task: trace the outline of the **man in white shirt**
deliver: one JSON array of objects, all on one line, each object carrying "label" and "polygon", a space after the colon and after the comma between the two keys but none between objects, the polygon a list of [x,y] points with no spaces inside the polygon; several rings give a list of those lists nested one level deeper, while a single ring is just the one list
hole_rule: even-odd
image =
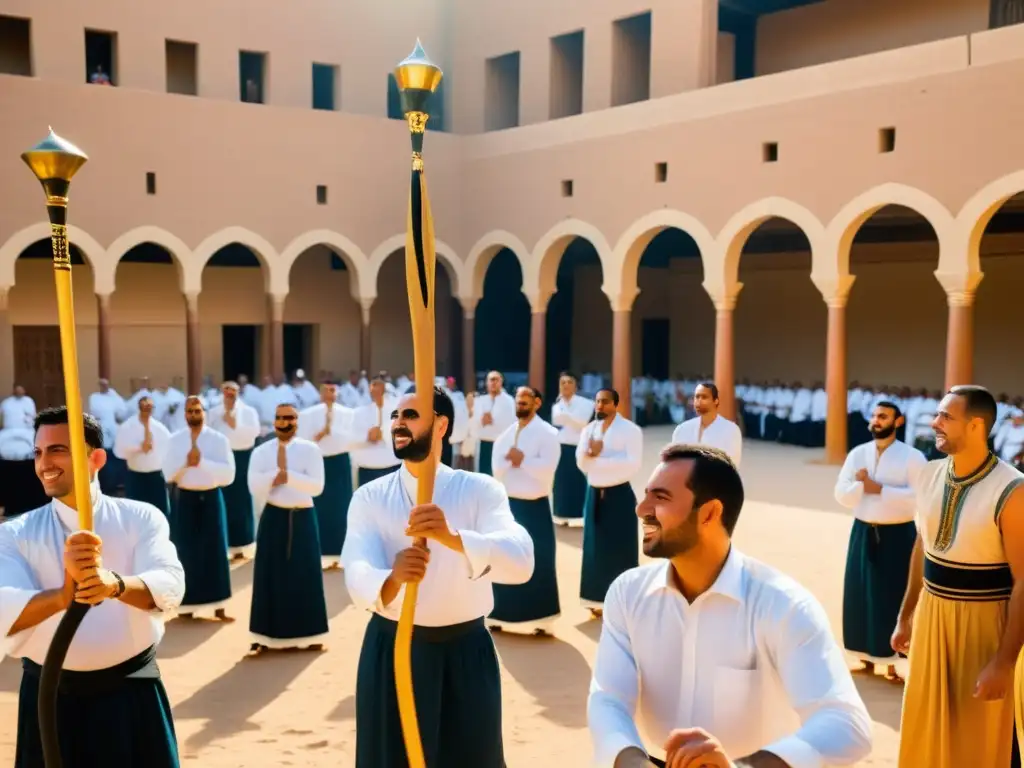
[{"label": "man in white shirt", "polygon": [[515,422],[515,402],[511,395],[503,389],[504,383],[503,375],[497,371],[490,371],[487,376],[486,382],[487,392],[475,398],[474,406],[475,434],[479,440],[477,472],[488,475],[492,474],[492,466],[493,442],[511,425]]},{"label": "man in white shirt", "polygon": [[[828,765],[851,765],[867,756],[872,746],[872,724],[820,605],[810,593],[788,577],[738,551],[730,540],[745,498],[738,471],[723,451],[706,445],[672,445],[664,450],[635,513],[643,523],[643,553],[660,561],[626,571],[609,589],[588,704],[588,719],[598,768],[638,768],[656,765],[726,768],[807,768]],[[638,708],[648,747],[635,721]],[[663,762],[648,755],[653,751],[666,755]]]},{"label": "man in white shirt", "polygon": [[673,433],[671,442],[683,444],[703,444],[718,448],[724,451],[738,468],[740,464],[742,449],[742,433],[737,425],[719,414],[719,394],[717,386],[712,382],[702,382],[697,386],[693,396],[693,403],[697,416],[677,426]]},{"label": "man in white shirt", "polygon": [[23,386],[15,384],[12,395],[0,401],[0,426],[4,429],[32,429],[34,419],[36,415],[36,406],[34,400],[27,395]]},{"label": "man in white shirt", "polygon": [[582,525],[586,486],[586,479],[576,463],[575,456],[582,432],[594,415],[594,401],[577,394],[577,379],[572,373],[564,372],[559,377],[559,397],[552,407],[552,424],[558,428],[561,456],[555,473],[553,495],[554,499],[553,518],[557,524],[575,527]]},{"label": "man in white shirt", "polygon": [[400,463],[393,450],[390,438],[382,429],[390,424],[390,416],[398,400],[386,395],[385,382],[381,376],[374,376],[370,384],[370,402],[355,409],[352,415],[352,433],[354,441],[351,446],[351,458],[357,469],[357,488],[396,470]]},{"label": "man in white shirt", "polygon": [[353,432],[353,411],[337,403],[337,386],[328,382],[321,386],[321,403],[299,413],[298,437],[312,442],[318,446],[323,458],[325,481],[322,491],[314,499],[317,515],[323,567],[326,571],[340,568],[341,554],[346,533],[347,510],[352,496],[352,465],[348,451],[358,438]]},{"label": "man in white shirt", "polygon": [[542,403],[541,394],[531,387],[523,386],[516,391],[516,422],[495,441],[492,463],[495,478],[505,486],[514,518],[530,535],[533,545],[535,566],[530,580],[520,585],[494,584],[494,608],[486,622],[494,628],[532,632],[538,635],[549,634],[551,624],[560,616],[556,561],[556,544],[550,498],[560,454],[557,430],[536,414]]},{"label": "man in white shirt", "polygon": [[460,468],[455,456],[461,456],[462,445],[470,436],[470,414],[465,395],[456,388],[457,384],[454,377],[448,377],[444,382],[446,392],[452,400],[455,413],[452,433],[445,447],[445,451],[442,455],[442,461],[452,468]]},{"label": "man in white shirt", "polygon": [[128,416],[125,402],[117,392],[110,387],[108,379],[100,379],[98,383],[98,391],[89,395],[87,411],[97,419],[103,432],[104,448],[108,458],[100,474],[101,489],[110,496],[123,486],[126,469],[125,462],[114,455],[113,449],[119,424]]},{"label": "man in white shirt", "polygon": [[101,428],[93,416],[85,415],[84,428],[94,516],[94,531],[80,531],[75,493],[67,410],[63,407],[43,410],[36,418],[35,464],[38,478],[52,502],[0,526],[0,646],[3,656],[20,657],[23,669],[19,698],[15,767],[32,768],[44,765],[37,717],[40,672],[58,625],[73,601],[90,605],[68,649],[57,695],[57,726],[63,763],[67,766],[117,766],[127,768],[176,768],[179,764],[171,707],[161,680],[154,652],[164,633],[163,615],[177,608],[185,588],[183,568],[170,541],[168,522],[152,505],[103,495],[95,478],[106,458]]},{"label": "man in white shirt", "polygon": [[873,674],[875,664],[887,664],[889,680],[899,681],[895,665],[897,658],[890,641],[907,585],[911,556],[917,536],[915,518],[915,495],[909,480],[927,461],[921,452],[896,439],[896,431],[904,420],[900,407],[888,401],[881,401],[875,408],[868,428],[874,441],[859,445],[850,452],[837,479],[834,494],[837,501],[854,514],[846,565],[843,610],[843,637],[845,648],[862,662],[866,671]]},{"label": "man in white shirt", "polygon": [[162,469],[170,437],[168,429],[154,417],[154,404],[151,396],[145,395],[137,400],[138,413],[130,417],[119,426],[115,439],[114,453],[127,462],[125,497],[154,505],[163,512],[166,517],[170,518],[170,507],[166,481]]},{"label": "man in white shirt", "polygon": [[186,400],[184,411],[187,427],[171,435],[164,461],[163,473],[169,484],[177,486],[176,501],[171,520],[171,537],[176,546],[186,573],[186,591],[182,601],[180,615],[186,618],[214,616],[223,621],[234,621],[225,612],[225,606],[232,594],[229,564],[225,556],[227,551],[226,514],[222,488],[232,484],[236,469],[228,437],[205,425],[205,409],[199,397],[191,394]]},{"label": "man in white shirt", "polygon": [[[433,413],[420,413],[420,400],[414,393],[403,396],[392,416],[391,433],[396,455],[403,461],[402,469],[359,488],[353,496],[343,559],[348,591],[356,607],[374,612],[366,630],[358,666],[356,693],[356,768],[390,768],[406,765],[394,679],[394,643],[407,583],[419,583],[412,647],[414,690],[424,751],[429,766],[488,768],[504,768],[499,664],[484,619],[494,606],[492,584],[522,584],[530,579],[534,565],[533,547],[529,534],[513,517],[505,489],[491,477],[449,468],[439,462],[434,446],[450,433],[455,408],[446,393],[435,387],[433,394]],[[427,460],[438,463],[432,503],[416,506],[417,478]],[[419,536],[429,541],[429,547],[415,543]]]},{"label": "man in white shirt", "polygon": [[228,554],[234,559],[251,558],[254,551],[255,533],[255,515],[254,502],[248,487],[248,467],[252,452],[261,429],[258,412],[241,399],[239,385],[234,382],[225,382],[221,389],[221,403],[210,410],[208,422],[211,428],[227,437],[234,458],[235,472],[233,481],[222,489],[226,513]]},{"label": "man in white shirt", "polygon": [[600,389],[595,399],[595,421],[590,423],[583,432],[575,456],[577,464],[587,479],[584,508],[583,555],[580,594],[582,604],[590,609],[595,618],[600,617],[607,588],[623,572],[638,565],[638,527],[635,514],[636,497],[630,482],[641,468],[643,445],[643,431],[635,424],[617,413],[619,395],[614,389]]},{"label": "man in white shirt", "polygon": [[248,469],[248,484],[253,497],[267,499],[259,522],[253,580],[250,626],[253,653],[272,649],[303,649],[321,651],[328,632],[328,620],[320,558],[319,531],[313,499],[322,492],[325,480],[324,463],[317,445],[296,436],[299,414],[294,405],[278,405],[275,417],[275,437],[255,448]]}]

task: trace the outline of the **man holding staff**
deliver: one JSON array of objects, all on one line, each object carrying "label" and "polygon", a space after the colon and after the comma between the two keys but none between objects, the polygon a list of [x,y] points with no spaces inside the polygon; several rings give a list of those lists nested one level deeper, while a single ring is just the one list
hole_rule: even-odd
[{"label": "man holding staff", "polygon": [[155,648],[164,635],[162,614],[176,609],[185,591],[184,571],[169,537],[169,526],[164,514],[150,504],[102,495],[96,477],[106,462],[102,430],[92,415],[83,417],[94,515],[94,532],[79,530],[66,407],[43,410],[35,419],[35,470],[51,503],[0,526],[0,627],[3,655],[22,658],[23,673],[19,696],[16,768],[37,768],[44,765],[38,719],[39,675],[59,622],[73,600],[91,605],[70,646],[61,678],[57,706],[61,753],[66,765],[129,768],[178,768],[179,761],[171,709],[155,658]]},{"label": "man holding staff", "polygon": [[[526,530],[514,520],[504,488],[491,477],[439,465],[439,442],[449,436],[454,416],[453,402],[440,388],[434,388],[432,414],[421,413],[415,393],[403,395],[392,417],[391,433],[395,454],[404,462],[398,471],[369,483],[355,491],[349,511],[349,527],[342,558],[348,590],[356,606],[372,611],[359,658],[356,695],[356,768],[404,768],[408,765],[399,717],[394,668],[395,638],[406,584],[419,584],[412,647],[413,684],[427,768],[470,766],[477,768],[504,768],[501,713],[501,688],[498,661],[484,619],[494,606],[492,583],[521,584],[530,579],[534,564],[532,540]],[[432,461],[437,471],[432,504],[415,505],[417,478]],[[413,545],[417,536],[428,540],[427,547]]]}]

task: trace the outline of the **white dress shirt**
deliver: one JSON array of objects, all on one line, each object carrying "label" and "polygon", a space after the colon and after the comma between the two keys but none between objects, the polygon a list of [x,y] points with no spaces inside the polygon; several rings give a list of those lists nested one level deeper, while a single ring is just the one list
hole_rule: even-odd
[{"label": "white dress shirt", "polygon": [[109,389],[105,393],[99,392],[92,393],[89,397],[87,411],[96,418],[102,428],[104,448],[112,449],[114,444],[118,427],[127,415],[125,402],[115,390]]},{"label": "white dress shirt", "polygon": [[715,419],[705,428],[701,431],[701,416],[690,419],[677,426],[673,433],[672,438],[672,443],[695,444],[702,444],[717,448],[725,452],[732,460],[735,465],[739,468],[742,451],[742,434],[738,426],[733,422],[720,415],[716,415]]},{"label": "white dress shirt", "polygon": [[33,429],[36,412],[36,406],[33,399],[28,396],[16,397],[12,395],[0,401],[0,417],[2,417],[2,425],[4,429],[21,428]]},{"label": "white dress shirt", "polygon": [[709,590],[689,604],[674,583],[669,561],[660,561],[626,571],[611,584],[605,601],[603,624],[588,701],[588,720],[595,751],[595,767],[612,768],[617,755],[628,747],[645,748],[634,718],[639,704],[641,724],[648,743],[660,748],[674,728],[701,727],[720,740],[729,758],[736,760],[763,749],[776,755],[793,768],[821,768],[826,765],[850,765],[867,756],[872,746],[872,723],[822,608],[807,590],[779,572],[733,549],[716,581]]},{"label": "white dress shirt", "polygon": [[[350,446],[352,462],[358,467],[374,469],[382,469],[396,466],[401,462],[395,455],[390,434],[391,416],[398,402],[395,398],[385,395],[379,408],[374,401],[352,410],[350,431],[353,441]],[[369,442],[368,433],[372,427],[378,427],[381,431],[381,439],[374,443]]]},{"label": "white dress shirt", "polygon": [[[578,468],[586,475],[589,484],[595,488],[604,488],[613,487],[631,481],[642,466],[643,434],[641,429],[633,422],[616,413],[611,424],[602,437],[602,426],[605,422],[598,420],[590,423],[583,432],[575,454]],[[587,454],[590,438],[603,441],[603,447],[599,456],[591,457]]]},{"label": "white dress shirt", "polygon": [[[419,585],[415,624],[421,626],[447,626],[485,617],[493,610],[493,583],[522,584],[531,578],[534,566],[533,542],[527,531],[513,518],[505,488],[492,477],[448,468],[442,464],[438,466],[432,502],[443,510],[450,528],[460,534],[465,552],[461,554],[436,543],[431,545],[431,556],[425,577]],[[346,585],[355,605],[397,622],[406,590],[404,584],[390,605],[381,605],[380,592],[400,551],[412,546],[412,539],[404,534],[416,494],[416,481],[404,465],[398,471],[355,490],[348,512],[348,527],[342,555]]]},{"label": "white dress shirt", "polygon": [[33,458],[35,450],[35,434],[33,428],[2,428],[0,432],[0,459],[11,461],[25,461]]},{"label": "white dress shirt", "polygon": [[142,451],[145,429],[137,414],[120,424],[115,439],[114,454],[127,462],[129,470],[140,473],[147,473],[161,470],[170,439],[170,433],[165,426],[151,414],[149,424],[152,441],[152,448],[147,454]]},{"label": "white dress shirt", "polygon": [[[834,494],[839,504],[853,511],[854,517],[864,522],[875,524],[895,524],[913,521],[915,516],[915,492],[910,486],[910,477],[928,462],[925,456],[918,450],[900,441],[895,441],[879,455],[875,442],[872,440],[856,447],[848,454],[835,485]],[[867,494],[861,481],[856,480],[856,473],[862,469],[866,469],[870,478],[882,486],[881,494]]]},{"label": "white dress shirt", "polygon": [[163,464],[163,473],[167,483],[176,484],[184,490],[203,491],[228,486],[235,480],[235,462],[228,437],[204,424],[195,442],[200,454],[200,460],[197,466],[191,467],[187,466],[187,457],[193,445],[191,428],[180,430],[171,436]]},{"label": "white dress shirt", "polygon": [[[169,538],[169,525],[163,514],[147,503],[104,496],[94,481],[92,488],[94,503],[94,530],[103,541],[103,566],[125,576],[139,576],[151,592],[156,608],[151,614],[110,598],[89,610],[74,637],[63,668],[84,671],[109,668],[130,659],[162,639],[165,625],[159,614],[177,609],[185,592],[185,576],[175,548]],[[60,588],[64,582],[63,549],[68,534],[79,530],[78,513],[58,500],[0,525],[0,646],[6,656],[28,658],[42,665],[63,612],[12,636],[7,634],[31,598],[41,591]]]},{"label": "white dress shirt", "polygon": [[353,409],[357,408],[369,402],[370,398],[366,396],[358,385],[354,385],[350,382],[347,382],[339,388],[338,395],[339,401],[346,407]]},{"label": "white dress shirt", "polygon": [[273,482],[278,473],[278,452],[279,440],[275,438],[261,444],[252,453],[248,470],[248,486],[253,497],[265,503],[284,509],[304,509],[313,507],[313,498],[323,493],[325,478],[323,458],[318,447],[312,442],[297,437],[289,440],[286,446],[287,482],[272,488]]},{"label": "white dress shirt", "polygon": [[816,422],[827,421],[827,407],[828,399],[826,390],[820,388],[814,391],[812,398],[811,419]]},{"label": "white dress shirt", "polygon": [[561,444],[577,446],[582,432],[594,414],[594,401],[578,395],[573,395],[569,402],[560,397],[552,406],[552,424],[559,429],[559,440]]},{"label": "white dress shirt", "polygon": [[299,416],[297,437],[316,443],[325,458],[348,452],[357,439],[352,430],[353,411],[337,403],[332,404],[330,431],[319,442],[314,439],[317,434],[325,428],[327,419],[327,407],[325,403],[320,403],[300,412]]},{"label": "white dress shirt", "polygon": [[[474,402],[475,435],[482,441],[493,442],[512,424],[516,421],[514,398],[503,389],[496,397],[485,393],[477,396]],[[484,413],[490,413],[493,420],[490,425],[484,425],[482,421]]]},{"label": "white dress shirt", "polygon": [[[495,442],[492,463],[493,477],[503,483],[510,498],[533,500],[549,497],[552,493],[555,474],[561,455],[557,429],[536,415],[522,428],[518,421],[507,429]],[[519,467],[514,467],[505,457],[514,446],[525,454]]]},{"label": "white dress shirt", "polygon": [[790,412],[789,420],[794,423],[800,423],[810,419],[813,405],[813,394],[811,390],[807,388],[801,388],[795,392]]},{"label": "white dress shirt", "polygon": [[256,409],[236,398],[233,412],[235,423],[235,428],[230,427],[225,420],[225,406],[221,404],[216,406],[209,411],[207,422],[210,427],[228,438],[232,451],[242,451],[252,449],[261,431],[259,415]]},{"label": "white dress shirt", "polygon": [[458,445],[468,439],[470,432],[469,414],[464,395],[461,392],[449,390],[446,386],[445,390],[449,395],[452,400],[454,415],[454,422],[452,426],[452,433],[448,441],[454,446]]}]

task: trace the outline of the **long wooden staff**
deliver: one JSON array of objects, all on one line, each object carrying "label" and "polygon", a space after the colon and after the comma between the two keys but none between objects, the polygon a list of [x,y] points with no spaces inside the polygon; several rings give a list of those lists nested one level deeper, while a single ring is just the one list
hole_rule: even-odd
[{"label": "long wooden staff", "polygon": [[[430,62],[418,39],[414,51],[394,70],[412,140],[412,167],[405,253],[407,291],[409,300],[414,352],[414,373],[419,413],[430,415],[432,425],[435,366],[435,314],[434,299],[436,259],[433,225],[425,181],[422,150],[428,116],[427,103],[443,78],[440,68]],[[394,662],[397,698],[409,768],[425,768],[425,759],[419,729],[412,681],[411,646],[419,584],[409,583],[406,588],[396,636]],[[441,447],[438,441],[418,477],[416,505],[431,503],[437,462]],[[416,539],[416,546],[426,546],[424,539]]]},{"label": "long wooden staff", "polygon": [[[58,136],[50,129],[49,136],[21,156],[42,184],[46,197],[46,207],[51,226],[51,239],[66,401],[74,479],[74,490],[80,530],[93,529],[93,515],[77,354],[75,318],[72,283],[72,271],[67,230],[67,209],[70,180],[88,159],[84,152]],[[62,762],[57,734],[57,693],[62,667],[72,640],[89,608],[86,604],[73,601],[60,621],[47,653],[41,674],[38,697],[38,717],[45,768],[61,768]]]}]

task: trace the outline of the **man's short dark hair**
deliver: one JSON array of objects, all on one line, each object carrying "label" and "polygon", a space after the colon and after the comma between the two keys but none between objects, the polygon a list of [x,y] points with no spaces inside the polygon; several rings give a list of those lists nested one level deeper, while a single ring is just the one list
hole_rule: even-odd
[{"label": "man's short dark hair", "polygon": [[570,378],[574,383],[579,382],[575,374],[567,370],[563,371],[559,374],[559,381],[563,378]]},{"label": "man's short dark hair", "polygon": [[965,410],[969,418],[981,418],[986,427],[986,434],[990,433],[995,423],[997,415],[997,405],[995,399],[987,389],[979,385],[959,385],[951,388],[948,393],[965,399]]},{"label": "man's short dark hair", "polygon": [[735,529],[744,501],[744,489],[739,473],[733,461],[724,451],[707,445],[675,443],[668,446],[662,450],[660,460],[664,463],[688,459],[693,461],[693,468],[688,480],[687,486],[694,494],[694,508],[698,507],[711,500],[719,500],[723,506],[722,523],[730,537]]},{"label": "man's short dark hair", "polygon": [[710,391],[713,400],[718,402],[719,398],[719,391],[717,386],[714,382],[710,381],[702,381],[697,384],[697,386],[702,387]]},{"label": "man's short dark hair", "polygon": [[875,407],[877,408],[881,407],[890,409],[894,411],[894,420],[900,418],[903,414],[901,408],[894,402],[887,400],[882,400],[877,403]]},{"label": "man's short dark hair", "polygon": [[603,387],[597,391],[599,395],[602,392],[606,392],[610,394],[613,404],[618,407],[620,399],[619,394],[615,389],[608,387]]},{"label": "man's short dark hair", "polygon": [[[452,400],[448,394],[440,387],[435,385],[433,388],[433,410],[436,415],[440,416],[444,416],[448,418],[448,426],[443,437],[444,440],[449,440],[453,431],[455,418],[454,405]],[[406,391],[406,395],[415,394],[416,391],[414,387]]]},{"label": "man's short dark hair", "polygon": [[[69,421],[67,406],[61,406],[45,408],[37,414],[34,420],[34,431],[37,432],[41,426],[67,425]],[[91,449],[103,449],[103,434],[98,420],[90,414],[86,413],[83,416],[85,439],[86,445]]]},{"label": "man's short dark hair", "polygon": [[528,385],[521,385],[518,389],[523,389],[528,391],[534,398],[538,399],[543,400],[542,394],[538,389]]}]

